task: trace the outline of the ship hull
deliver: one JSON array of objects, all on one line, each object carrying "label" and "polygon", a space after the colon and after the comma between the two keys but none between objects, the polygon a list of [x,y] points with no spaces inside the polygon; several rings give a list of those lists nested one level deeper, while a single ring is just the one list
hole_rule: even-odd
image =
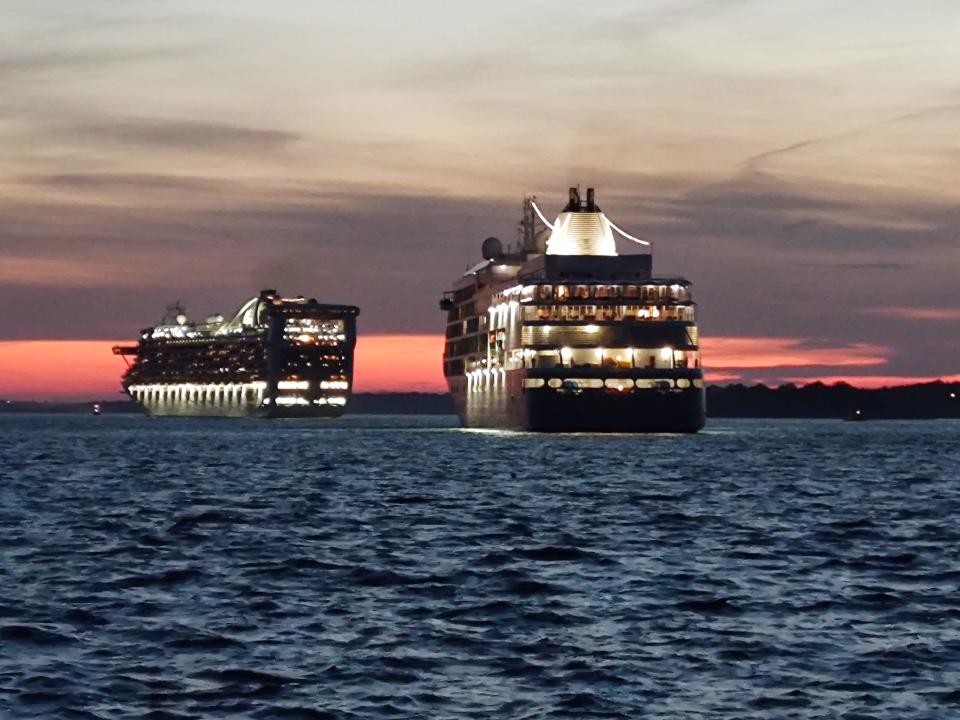
[{"label": "ship hull", "polygon": [[683,389],[649,389],[618,392],[605,389],[574,391],[557,390],[547,387],[535,389],[523,388],[524,372],[506,373],[502,381],[483,384],[478,387],[465,380],[451,382],[450,387],[458,414],[464,427],[546,432],[655,433],[696,433],[704,427],[706,419],[705,389],[693,386]]},{"label": "ship hull", "polygon": [[586,393],[576,396],[565,396],[546,390],[528,391],[526,429],[547,432],[618,432],[641,433],[696,433],[705,425],[705,399],[703,390],[691,388],[677,392],[650,391],[627,394],[601,393],[593,395]]},{"label": "ship hull", "polygon": [[249,418],[253,419],[268,418],[337,418],[345,413],[345,407],[277,407],[231,404],[203,404],[183,402],[161,403],[144,403],[134,400],[138,406],[148,417],[198,417]]}]

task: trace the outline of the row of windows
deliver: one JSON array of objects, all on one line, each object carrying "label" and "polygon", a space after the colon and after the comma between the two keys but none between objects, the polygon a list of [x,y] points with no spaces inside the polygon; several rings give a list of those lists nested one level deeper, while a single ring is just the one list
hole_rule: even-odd
[{"label": "row of windows", "polygon": [[699,378],[692,379],[682,378],[677,379],[663,378],[652,379],[610,378],[606,379],[594,378],[552,378],[548,380],[541,378],[526,378],[523,382],[523,387],[529,389],[547,387],[555,389],[563,388],[572,389],[599,389],[603,388],[620,391],[634,388],[643,389],[656,389],[677,388],[684,389],[692,387],[704,388],[704,381]]},{"label": "row of windows", "polygon": [[522,306],[522,320],[555,320],[578,321],[588,319],[594,319],[604,321],[637,320],[666,321],[687,321],[691,322],[695,320],[695,307],[689,306],[623,305],[544,305],[540,306]]},{"label": "row of windows", "polygon": [[641,368],[656,369],[695,369],[700,367],[701,358],[699,350],[677,350],[669,347],[655,348],[576,348],[565,347],[553,350],[516,350],[512,354],[513,365],[526,367],[531,369],[564,367],[575,368],[601,368],[605,367],[623,369]]},{"label": "row of windows", "polygon": [[669,301],[686,302],[690,300],[689,288],[679,284],[670,285],[542,285],[536,286],[535,297],[540,300],[562,300],[560,301],[599,299],[634,298],[645,301]]}]

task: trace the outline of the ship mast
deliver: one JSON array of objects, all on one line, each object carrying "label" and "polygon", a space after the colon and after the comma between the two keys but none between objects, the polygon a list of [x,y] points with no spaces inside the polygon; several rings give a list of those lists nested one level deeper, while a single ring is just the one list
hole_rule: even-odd
[{"label": "ship mast", "polygon": [[518,237],[520,244],[520,251],[527,253],[537,253],[535,238],[536,238],[536,225],[537,219],[533,204],[536,200],[536,196],[525,196],[522,203],[522,217],[518,224]]}]

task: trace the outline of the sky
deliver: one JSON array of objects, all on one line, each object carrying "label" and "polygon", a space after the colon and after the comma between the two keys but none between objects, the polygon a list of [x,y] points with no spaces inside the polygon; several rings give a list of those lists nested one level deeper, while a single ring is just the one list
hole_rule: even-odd
[{"label": "sky", "polygon": [[[620,227],[653,240],[655,271],[690,278],[698,301],[706,367],[713,382],[847,380],[867,386],[960,374],[960,132],[960,5],[954,0],[611,0],[600,3],[536,0],[353,2],[170,0],[5,0],[0,6],[0,305],[0,396],[65,397],[117,385],[122,363],[108,348],[160,320],[166,304],[178,300],[197,316],[230,312],[263,287],[361,306],[357,389],[441,389],[438,297],[479,255],[480,241],[491,234],[513,241],[522,196],[535,192],[548,215],[560,211],[568,185],[596,186],[601,207]],[[398,344],[409,349],[402,362],[390,360]],[[54,378],[44,369],[51,361],[64,365]]]}]

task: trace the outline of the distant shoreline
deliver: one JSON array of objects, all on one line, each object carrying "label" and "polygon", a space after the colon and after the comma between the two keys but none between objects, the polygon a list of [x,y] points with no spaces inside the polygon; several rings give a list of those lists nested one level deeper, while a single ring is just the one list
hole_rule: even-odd
[{"label": "distant shoreline", "polygon": [[[800,387],[789,384],[774,388],[762,385],[709,385],[707,392],[708,416],[716,418],[846,418],[859,412],[862,419],[960,419],[960,383],[931,382],[920,384],[874,389],[863,389],[844,384],[827,385],[814,383]],[[454,415],[453,399],[447,393],[356,393],[351,400],[349,414],[391,414]],[[104,414],[140,413],[139,407],[129,401],[92,400],[85,402],[13,401],[0,399],[0,413],[11,414],[89,413],[94,403],[99,403]]]}]

